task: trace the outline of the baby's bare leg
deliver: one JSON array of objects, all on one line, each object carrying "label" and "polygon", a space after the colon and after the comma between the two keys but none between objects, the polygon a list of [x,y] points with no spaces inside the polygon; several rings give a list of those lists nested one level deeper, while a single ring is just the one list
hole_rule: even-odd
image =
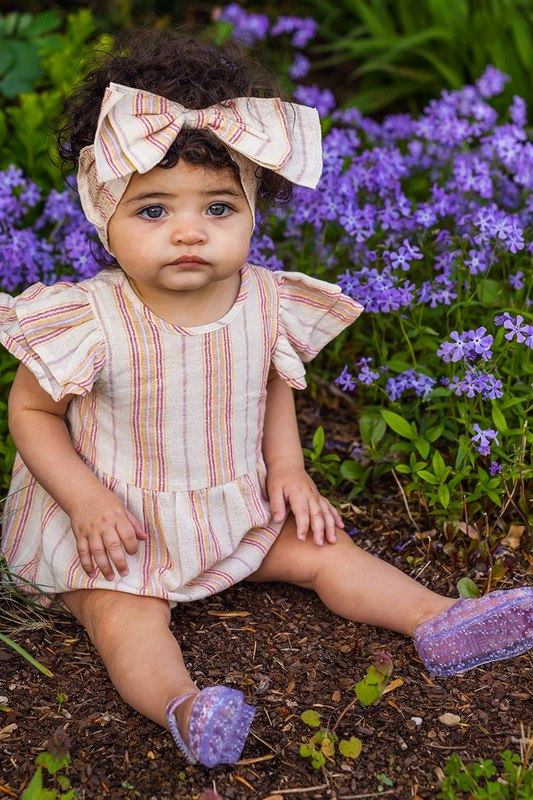
[{"label": "baby's bare leg", "polygon": [[343,530],[336,528],[337,541],[334,545],[326,542],[320,547],[314,543],[310,533],[304,542],[297,539],[294,516],[290,513],[278,538],[256,572],[247,579],[253,581],[284,581],[315,590],[327,607],[342,617],[353,621],[382,627],[412,636],[416,626],[444,611],[456,601],[431,591],[390,564],[374,556],[355,545]]},{"label": "baby's bare leg", "polygon": [[[179,645],[169,629],[170,611],[167,601],[159,598],[140,596],[112,590],[90,589],[62,593],[62,599],[85,628],[104,662],[111,679],[122,698],[139,713],[168,729],[165,711],[166,706],[170,700],[180,694],[199,691],[187,672]],[[193,698],[177,708],[176,714],[181,730],[187,730],[187,718]]]}]

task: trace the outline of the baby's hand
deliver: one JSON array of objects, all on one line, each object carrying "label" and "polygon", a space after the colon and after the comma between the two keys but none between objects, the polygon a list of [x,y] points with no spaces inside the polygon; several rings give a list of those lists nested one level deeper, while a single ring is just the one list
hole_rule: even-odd
[{"label": "baby's hand", "polygon": [[124,551],[131,555],[137,553],[138,544],[137,540],[146,540],[147,536],[137,519],[124,505],[120,499],[105,487],[103,486],[83,497],[68,509],[71,524],[76,540],[81,565],[90,578],[96,575],[93,559],[108,582],[114,580],[115,576],[111,561],[122,578],[128,574],[128,569]]},{"label": "baby's hand", "polygon": [[322,546],[324,542],[324,534],[328,542],[336,543],[335,526],[343,528],[344,524],[338,512],[330,502],[320,494],[315,484],[302,467],[279,467],[268,471],[267,478],[267,487],[274,521],[278,522],[282,521],[285,515],[285,501],[287,501],[295,517],[298,539],[305,540],[310,526],[313,533],[313,540],[316,545]]}]

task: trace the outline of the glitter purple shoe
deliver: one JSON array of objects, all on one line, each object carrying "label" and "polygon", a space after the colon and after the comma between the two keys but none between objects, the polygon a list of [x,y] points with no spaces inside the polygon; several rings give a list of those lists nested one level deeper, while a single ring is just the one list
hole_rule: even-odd
[{"label": "glitter purple shoe", "polygon": [[183,694],[173,699],[166,708],[166,714],[172,736],[177,746],[191,764],[200,763],[207,767],[213,767],[222,763],[235,763],[240,757],[256,710],[246,703],[242,692],[222,686],[212,686],[201,691],[193,702],[189,717],[187,743],[182,735],[174,712],[179,705],[195,694]]},{"label": "glitter purple shoe", "polygon": [[496,591],[477,599],[460,599],[447,610],[417,627],[414,633],[414,644],[422,662],[428,670],[439,676],[447,676],[464,672],[482,664],[509,658],[522,654],[533,647],[533,587],[522,587],[517,589]]}]

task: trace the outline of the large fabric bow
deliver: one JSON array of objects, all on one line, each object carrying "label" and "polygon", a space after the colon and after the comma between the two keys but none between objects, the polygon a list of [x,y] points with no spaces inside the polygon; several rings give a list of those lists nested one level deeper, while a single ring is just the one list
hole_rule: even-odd
[{"label": "large fabric bow", "polygon": [[103,243],[107,248],[107,223],[126,188],[132,173],[146,173],[160,162],[183,127],[208,130],[224,143],[239,167],[242,183],[253,217],[255,212],[256,174],[256,165],[272,170],[294,183],[313,188],[317,185],[322,169],[320,121],[316,109],[283,101],[278,98],[255,98],[249,97],[230,99],[205,109],[190,109],[155,94],[112,83],[106,90],[102,105],[94,144],[81,151],[78,178],[81,201],[88,219],[95,225]]}]

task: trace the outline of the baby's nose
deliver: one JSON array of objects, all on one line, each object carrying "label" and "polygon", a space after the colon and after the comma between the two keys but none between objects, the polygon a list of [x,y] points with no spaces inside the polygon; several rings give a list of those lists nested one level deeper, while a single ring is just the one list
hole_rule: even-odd
[{"label": "baby's nose", "polygon": [[205,241],[206,237],[205,227],[200,223],[202,222],[195,217],[188,216],[181,219],[177,219],[171,234],[173,243],[178,242],[182,242],[186,244],[192,244]]}]

